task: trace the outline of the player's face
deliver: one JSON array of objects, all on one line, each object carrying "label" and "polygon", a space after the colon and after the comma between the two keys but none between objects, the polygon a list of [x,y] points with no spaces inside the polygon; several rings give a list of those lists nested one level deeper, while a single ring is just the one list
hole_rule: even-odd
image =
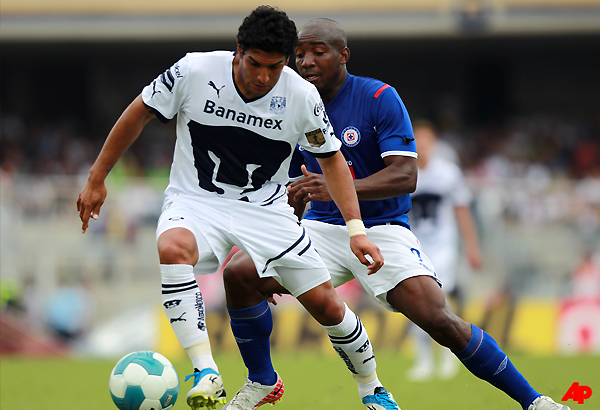
[{"label": "player's face", "polygon": [[342,77],[344,65],[342,59],[345,57],[333,45],[314,34],[300,34],[298,45],[295,50],[296,67],[303,78],[315,85],[324,100],[328,95],[331,99],[334,95],[329,95],[333,90],[338,91],[345,77]]},{"label": "player's face", "polygon": [[435,144],[436,140],[436,136],[435,132],[428,127],[418,127],[414,129],[415,140],[417,147],[417,151],[420,159],[427,161],[430,157],[433,151]]},{"label": "player's face", "polygon": [[267,52],[256,49],[250,49],[243,52],[238,45],[238,53],[234,62],[234,77],[236,84],[244,96],[249,99],[259,98],[265,95],[274,87],[278,80],[284,67],[288,63],[288,58],[281,54],[274,52]]}]

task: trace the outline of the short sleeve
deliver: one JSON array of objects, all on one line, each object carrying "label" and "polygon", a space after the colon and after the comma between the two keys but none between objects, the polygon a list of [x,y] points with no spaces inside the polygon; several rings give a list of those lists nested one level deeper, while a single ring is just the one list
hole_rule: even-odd
[{"label": "short sleeve", "polygon": [[381,153],[382,157],[393,155],[397,155],[417,157],[416,145],[411,122],[409,115],[399,95],[393,87],[388,87],[382,92],[377,94],[375,108],[376,121],[375,121]]},{"label": "short sleeve", "polygon": [[317,157],[327,157],[332,155],[340,149],[342,143],[335,136],[332,125],[327,115],[322,101],[315,87],[313,86],[310,93],[305,99],[303,110],[298,113],[298,118],[301,122],[301,127],[303,134],[298,142],[299,145],[308,152]]},{"label": "short sleeve", "polygon": [[142,98],[145,105],[153,110],[153,111],[162,122],[166,122],[172,119],[178,112],[182,104],[186,98],[187,87],[185,85],[189,68],[189,57],[186,55],[145,87],[142,92]]},{"label": "short sleeve", "polygon": [[289,177],[291,181],[296,180],[304,176],[302,172],[301,167],[304,163],[304,158],[298,146],[294,150],[292,158],[290,164],[289,173]]}]

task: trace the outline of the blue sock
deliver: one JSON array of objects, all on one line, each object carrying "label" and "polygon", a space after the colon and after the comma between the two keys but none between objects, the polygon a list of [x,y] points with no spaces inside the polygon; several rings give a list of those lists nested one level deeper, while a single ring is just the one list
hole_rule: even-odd
[{"label": "blue sock", "polygon": [[483,379],[503,391],[520,404],[526,410],[535,399],[541,395],[533,389],[527,381],[513,365],[506,354],[501,350],[493,338],[475,325],[471,325],[472,331],[471,337],[466,347],[462,350],[457,352],[453,352],[461,361],[469,371],[479,378]]},{"label": "blue sock", "polygon": [[228,309],[229,314],[231,319],[230,323],[233,334],[244,362],[249,372],[248,378],[252,381],[267,385],[272,385],[276,383],[277,377],[272,364],[270,354],[270,337],[273,326],[273,322],[272,315],[266,299],[258,305],[249,308],[239,309]]}]

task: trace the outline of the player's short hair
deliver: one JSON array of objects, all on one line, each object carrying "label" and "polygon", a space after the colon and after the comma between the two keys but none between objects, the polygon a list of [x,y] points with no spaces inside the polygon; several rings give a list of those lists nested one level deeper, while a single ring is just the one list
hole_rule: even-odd
[{"label": "player's short hair", "polygon": [[293,21],[289,19],[286,13],[270,6],[263,5],[258,7],[249,15],[245,18],[238,31],[237,40],[242,50],[244,51],[254,48],[267,52],[271,52],[280,53],[288,57],[293,53],[298,41],[296,25]]},{"label": "player's short hair", "polygon": [[328,18],[316,18],[309,21],[300,29],[301,34],[305,30],[309,30],[314,27],[317,27],[325,31],[321,33],[323,33],[327,36],[327,40],[339,51],[347,47],[347,36],[342,26],[336,21],[332,19]]}]

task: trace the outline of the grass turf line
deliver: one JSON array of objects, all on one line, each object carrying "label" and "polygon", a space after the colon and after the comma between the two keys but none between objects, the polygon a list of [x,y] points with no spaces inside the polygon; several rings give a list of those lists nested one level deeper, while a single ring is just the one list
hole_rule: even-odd
[{"label": "grass turf line", "polygon": [[[59,408],[74,410],[116,410],[108,390],[109,374],[117,360],[52,359],[44,358],[6,357],[0,357],[0,409],[31,410],[52,410]],[[412,363],[408,357],[394,352],[376,351],[379,378],[392,393],[403,410],[521,410],[520,406],[502,392],[471,375],[466,369],[462,368],[458,376],[450,381],[435,380],[421,383],[409,382],[404,375]],[[276,368],[283,378],[286,391],[276,410],[300,410],[313,409],[342,410],[365,409],[359,399],[355,383],[347,369],[335,354],[300,352],[294,355],[274,353],[273,360]],[[600,383],[597,375],[600,364],[600,356],[548,357],[532,357],[512,354],[511,359],[536,390],[559,401],[574,381],[592,387],[593,395],[582,405],[570,401],[565,403],[573,409],[600,410]],[[246,370],[238,354],[221,354],[215,356],[230,399],[242,385],[246,376]],[[175,409],[188,409],[184,399],[192,382],[183,383],[184,377],[192,371],[187,360],[173,362],[180,376],[181,390]]]}]

